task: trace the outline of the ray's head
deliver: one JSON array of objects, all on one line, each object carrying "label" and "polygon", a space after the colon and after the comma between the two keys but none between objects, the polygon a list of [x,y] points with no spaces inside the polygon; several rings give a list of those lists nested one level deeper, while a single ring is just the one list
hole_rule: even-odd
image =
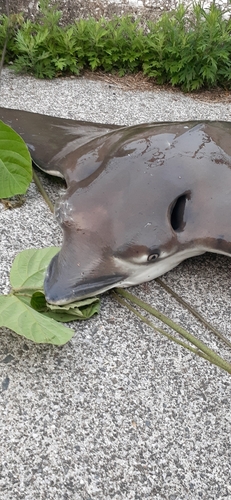
[{"label": "ray's head", "polygon": [[56,207],[56,216],[63,230],[63,244],[61,250],[52,260],[49,266],[45,280],[45,293],[48,302],[52,303],[63,304],[99,294],[116,286],[125,287],[154,279],[178,264],[183,258],[177,254],[178,246],[177,233],[184,230],[184,219],[186,207],[190,197],[190,193],[185,193],[167,204],[159,201],[163,198],[161,193],[154,204],[140,194],[140,198],[128,194],[122,204],[121,198],[123,189],[119,189],[114,184],[114,188],[100,195],[92,188],[90,197],[86,196],[86,188],[67,193]]}]

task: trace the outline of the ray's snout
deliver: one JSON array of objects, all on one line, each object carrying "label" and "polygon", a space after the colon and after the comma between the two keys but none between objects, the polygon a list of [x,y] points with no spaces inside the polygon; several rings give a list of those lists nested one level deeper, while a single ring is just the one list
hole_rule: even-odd
[{"label": "ray's snout", "polygon": [[65,304],[99,294],[104,292],[123,280],[128,276],[118,273],[107,275],[102,274],[102,271],[95,271],[93,276],[89,277],[83,277],[80,269],[76,266],[76,272],[73,271],[73,267],[60,264],[60,253],[53,257],[48,267],[44,283],[44,289],[47,302],[53,304]]}]

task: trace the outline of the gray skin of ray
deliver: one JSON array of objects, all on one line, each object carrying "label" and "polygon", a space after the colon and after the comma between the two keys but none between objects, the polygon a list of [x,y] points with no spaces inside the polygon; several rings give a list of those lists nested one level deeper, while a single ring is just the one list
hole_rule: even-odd
[{"label": "gray skin of ray", "polygon": [[231,124],[227,122],[199,122],[155,123],[124,127],[63,119],[25,112],[0,108],[0,118],[19,133],[28,145],[33,161],[48,174],[65,177],[68,189],[56,206],[56,217],[63,230],[63,242],[61,250],[52,260],[48,268],[44,284],[46,297],[49,303],[63,304],[104,292],[116,286],[126,287],[154,279],[176,266],[185,259],[208,251],[231,256]]}]

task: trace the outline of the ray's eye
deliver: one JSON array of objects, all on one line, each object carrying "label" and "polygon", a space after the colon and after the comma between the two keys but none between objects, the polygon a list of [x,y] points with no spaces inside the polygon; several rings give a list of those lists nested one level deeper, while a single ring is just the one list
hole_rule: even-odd
[{"label": "ray's eye", "polygon": [[152,262],[158,259],[159,258],[159,254],[156,252],[154,253],[152,253],[148,255],[147,260],[148,262]]}]

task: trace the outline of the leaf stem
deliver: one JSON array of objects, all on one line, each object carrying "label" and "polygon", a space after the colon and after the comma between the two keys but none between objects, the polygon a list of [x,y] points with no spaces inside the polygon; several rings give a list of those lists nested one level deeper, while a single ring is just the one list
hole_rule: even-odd
[{"label": "leaf stem", "polygon": [[207,359],[214,364],[215,364],[229,373],[231,373],[231,364],[226,361],[208,347],[201,341],[196,338],[186,330],[166,316],[148,304],[143,301],[132,294],[120,288],[116,288],[115,291],[126,299],[132,302],[160,320],[164,323],[169,326],[184,338],[190,342],[206,355]]},{"label": "leaf stem", "polygon": [[13,288],[11,292],[12,295],[26,295],[26,293],[31,293],[29,292],[35,293],[33,292],[38,291],[43,292],[43,289],[38,289],[38,287],[23,287],[21,288]]},{"label": "leaf stem", "polygon": [[113,290],[113,295],[116,301],[117,301],[122,305],[126,307],[137,316],[144,322],[149,326],[156,331],[160,333],[170,340],[181,346],[185,348],[196,355],[197,355],[217,366],[222,369],[221,365],[211,360],[211,358],[206,355],[206,354],[199,350],[194,348],[178,339],[170,334],[169,334],[164,330],[162,328],[158,327],[140,313],[127,302],[123,299],[116,293]]},{"label": "leaf stem", "polygon": [[49,207],[52,213],[54,213],[54,206],[46,192],[39,178],[34,169],[33,170],[33,179],[38,189],[43,197],[45,201]]},{"label": "leaf stem", "polygon": [[183,306],[190,312],[195,317],[201,321],[204,326],[210,330],[221,340],[229,347],[231,347],[231,341],[230,341],[218,330],[212,325],[196,310],[187,302],[181,297],[161,279],[157,278],[154,280],[170,294]]}]

